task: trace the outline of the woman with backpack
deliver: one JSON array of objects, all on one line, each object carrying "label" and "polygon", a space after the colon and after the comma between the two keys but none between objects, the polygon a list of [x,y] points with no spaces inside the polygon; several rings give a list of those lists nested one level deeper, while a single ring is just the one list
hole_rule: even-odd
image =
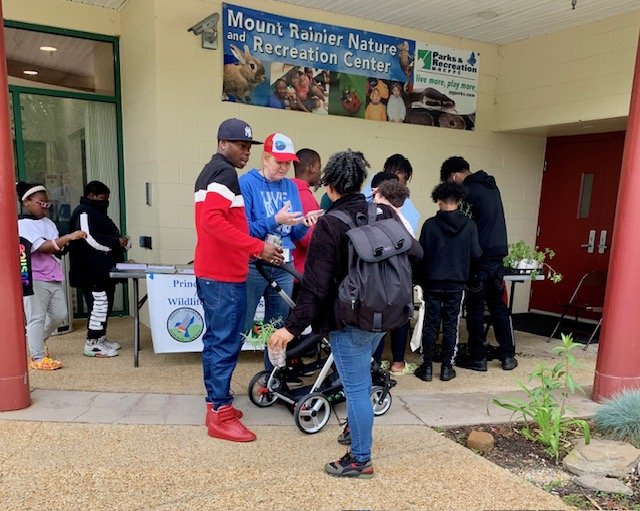
[{"label": "woman with backpack", "polygon": [[[324,468],[328,474],[341,477],[368,478],[373,477],[373,467],[371,462],[373,411],[370,399],[371,383],[370,367],[372,355],[384,332],[366,330],[346,324],[335,314],[339,285],[349,274],[349,238],[346,233],[352,228],[337,215],[332,215],[332,211],[345,213],[356,224],[361,217],[367,218],[369,206],[360,191],[367,175],[368,164],[362,152],[349,151],[337,152],[329,158],[319,184],[326,186],[328,196],[333,202],[326,215],[318,219],[310,244],[305,267],[305,276],[296,305],[283,327],[273,333],[268,344],[274,349],[283,349],[310,324],[315,332],[329,335],[336,366],[344,387],[347,400],[347,410],[352,442],[351,450],[338,460],[326,464]],[[378,205],[376,219],[398,218],[388,205]],[[408,255],[413,261],[422,258],[422,247],[412,238]]]}]

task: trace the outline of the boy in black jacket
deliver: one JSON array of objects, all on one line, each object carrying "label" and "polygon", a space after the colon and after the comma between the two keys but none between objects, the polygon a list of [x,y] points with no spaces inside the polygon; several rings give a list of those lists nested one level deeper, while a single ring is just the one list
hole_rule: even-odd
[{"label": "boy in black jacket", "polygon": [[419,241],[424,251],[424,258],[416,270],[415,279],[423,287],[426,310],[422,336],[423,363],[415,370],[415,375],[424,381],[432,381],[432,362],[437,335],[442,321],[443,327],[443,343],[440,379],[447,382],[456,376],[453,366],[457,350],[459,334],[459,326],[467,281],[469,277],[471,259],[478,259],[482,253],[479,243],[476,225],[458,209],[465,196],[465,191],[462,186],[454,183],[441,183],[432,191],[432,199],[438,204],[440,211],[423,225]]},{"label": "boy in black jacket", "polygon": [[71,215],[70,224],[72,230],[80,229],[81,224],[88,235],[87,239],[77,240],[69,244],[70,260],[70,282],[73,287],[81,288],[87,305],[89,316],[87,322],[87,337],[83,355],[102,358],[117,356],[121,345],[106,340],[106,331],[108,318],[113,306],[116,282],[109,277],[109,273],[116,263],[124,261],[124,250],[129,240],[122,236],[119,230],[107,214],[110,190],[105,184],[99,181],[91,181],[84,187],[84,196],[80,198],[80,203]]}]

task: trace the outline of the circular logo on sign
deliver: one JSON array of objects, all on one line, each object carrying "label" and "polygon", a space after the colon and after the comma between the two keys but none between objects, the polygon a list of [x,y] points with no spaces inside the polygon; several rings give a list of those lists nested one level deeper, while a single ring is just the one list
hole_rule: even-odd
[{"label": "circular logo on sign", "polygon": [[199,338],[202,334],[204,329],[204,322],[202,317],[199,312],[194,309],[186,307],[175,309],[169,316],[167,322],[167,330],[173,339],[179,342],[187,343],[192,342]]}]

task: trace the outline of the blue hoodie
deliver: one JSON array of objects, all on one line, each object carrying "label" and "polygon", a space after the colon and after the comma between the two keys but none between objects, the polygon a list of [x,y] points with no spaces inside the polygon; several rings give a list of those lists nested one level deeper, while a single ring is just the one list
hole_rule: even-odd
[{"label": "blue hoodie", "polygon": [[294,242],[304,237],[308,229],[301,223],[294,226],[286,225],[280,225],[276,223],[275,216],[287,201],[291,201],[291,212],[303,212],[297,188],[294,182],[287,178],[277,181],[268,181],[257,169],[253,169],[239,178],[240,189],[244,200],[245,209],[251,236],[264,240],[268,234],[274,234],[280,237],[282,241],[282,248],[295,249]]}]

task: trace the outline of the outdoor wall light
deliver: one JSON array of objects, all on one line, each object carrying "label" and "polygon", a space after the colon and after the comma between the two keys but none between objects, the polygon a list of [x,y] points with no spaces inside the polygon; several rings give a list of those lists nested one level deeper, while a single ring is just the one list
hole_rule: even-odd
[{"label": "outdoor wall light", "polygon": [[35,76],[39,74],[38,71],[32,70],[25,70],[24,69],[23,74],[31,76]]},{"label": "outdoor wall light", "polygon": [[44,51],[52,53],[58,50],[56,49],[58,48],[51,46],[41,46],[39,49],[42,51]]},{"label": "outdoor wall light", "polygon": [[188,32],[192,32],[196,35],[201,35],[201,46],[205,49],[217,49],[217,23],[219,19],[219,13],[215,13],[205,18],[188,29]]}]

